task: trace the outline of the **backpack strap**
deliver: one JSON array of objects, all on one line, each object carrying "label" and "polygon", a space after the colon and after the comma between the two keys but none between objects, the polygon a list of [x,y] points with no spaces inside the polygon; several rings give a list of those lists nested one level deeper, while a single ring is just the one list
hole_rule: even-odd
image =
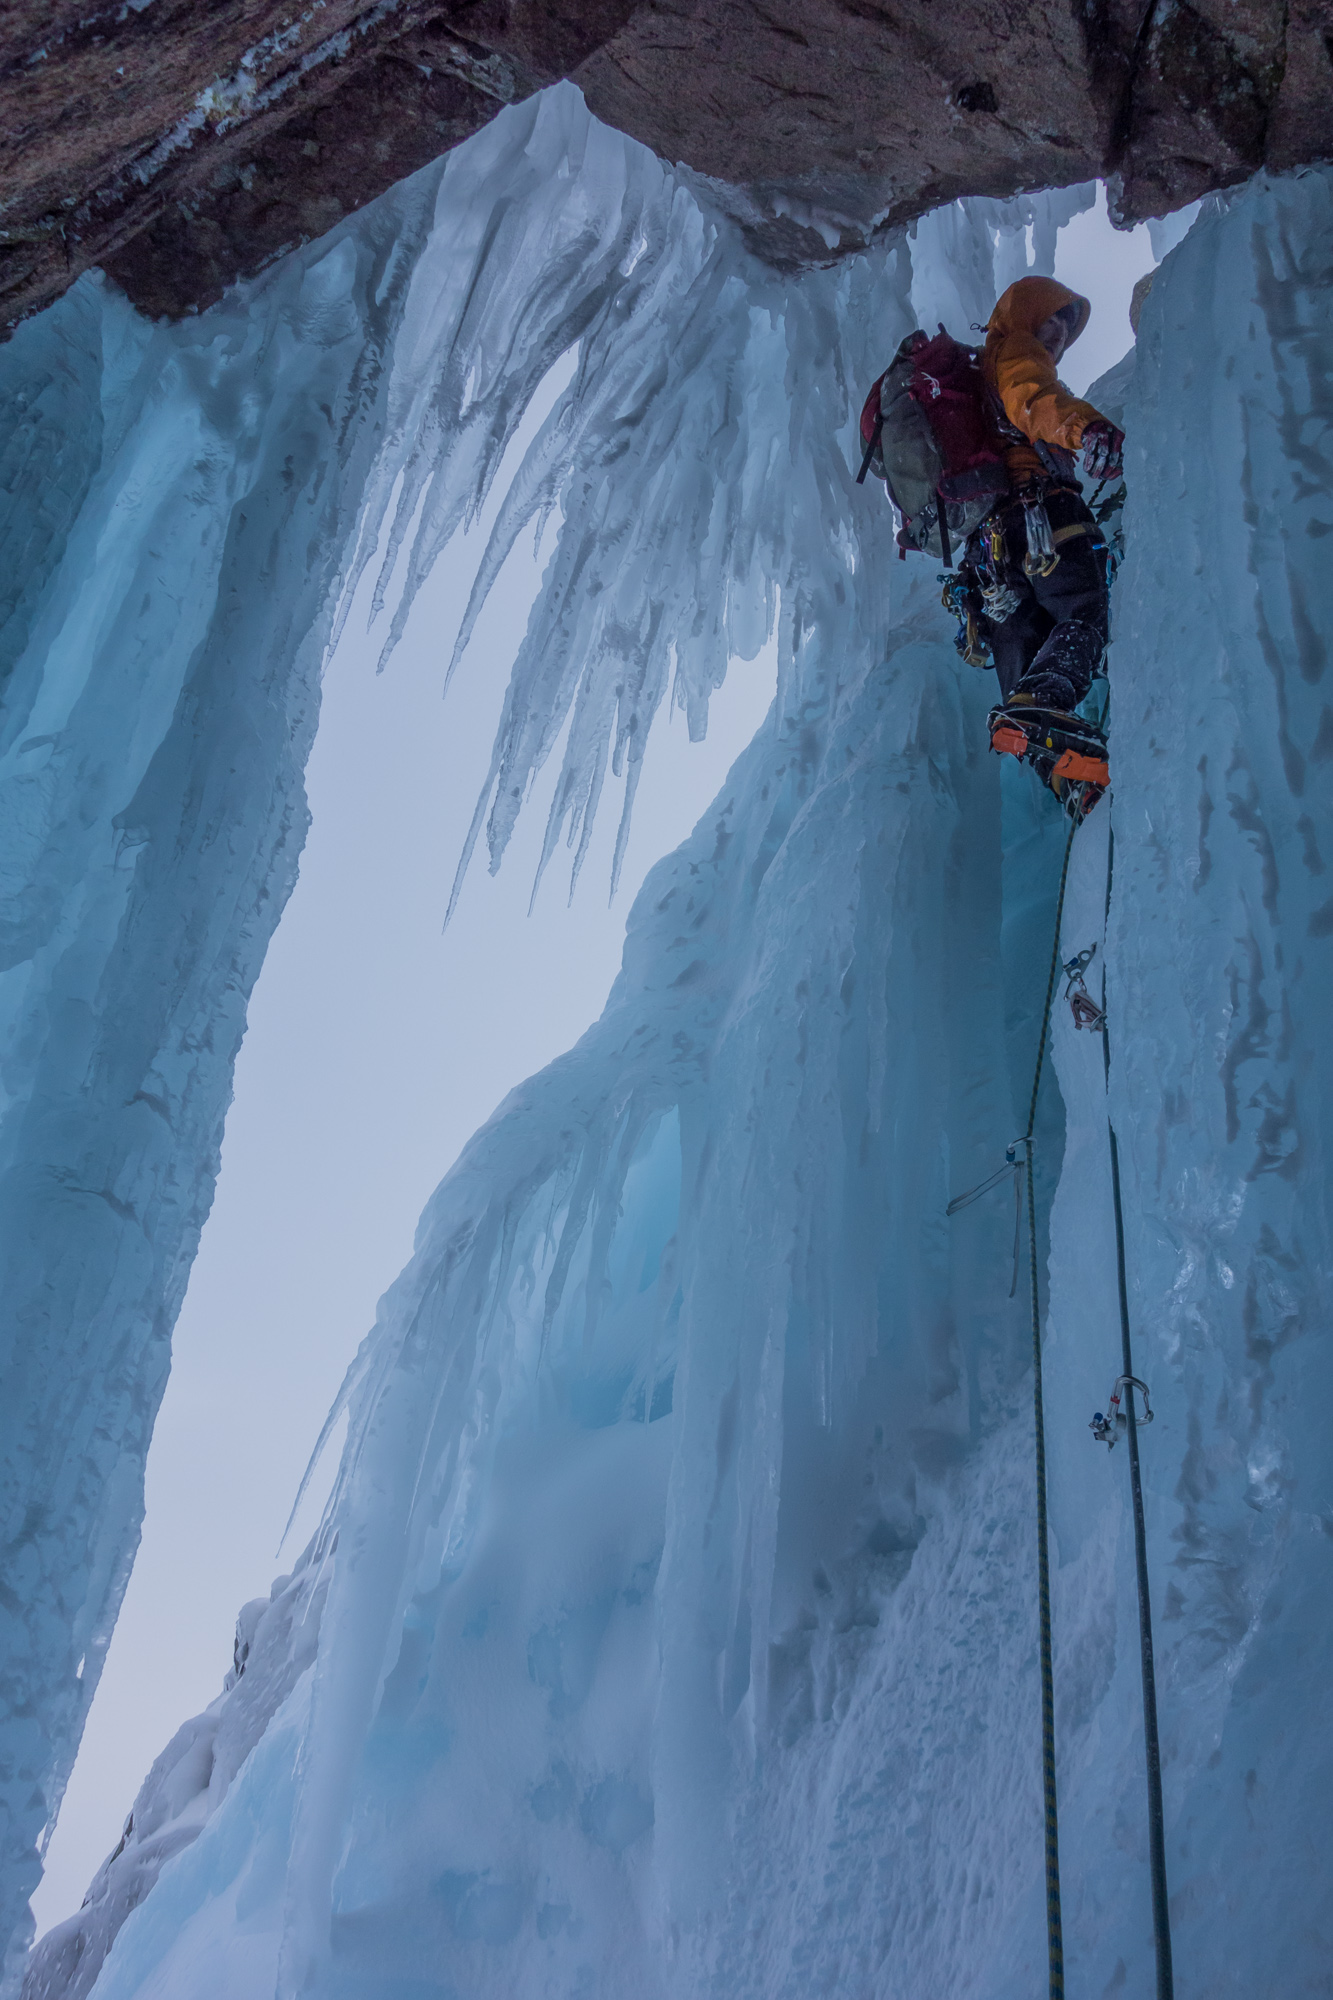
[{"label": "backpack strap", "polygon": [[859,485],[864,483],[873,457],[879,446],[883,425],[882,409],[875,419],[870,437],[867,443],[859,471],[855,482]]}]

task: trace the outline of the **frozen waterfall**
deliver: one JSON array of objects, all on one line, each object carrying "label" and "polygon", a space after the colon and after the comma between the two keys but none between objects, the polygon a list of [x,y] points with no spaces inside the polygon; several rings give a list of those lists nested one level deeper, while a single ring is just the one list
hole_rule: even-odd
[{"label": "frozen waterfall", "polygon": [[[26,2000],[288,2000],[862,1995],[1020,2000],[1044,1978],[1030,1375],[1025,1303],[1010,1299],[1013,1211],[999,1195],[947,1221],[948,1197],[993,1168],[1023,1121],[1065,826],[1025,772],[983,753],[990,684],[956,659],[929,565],[893,563],[888,511],[852,483],[860,393],[912,324],[971,324],[1087,195],[955,205],[859,258],[791,281],[755,266],[697,191],[588,117],[568,87],[507,112],[461,151],[194,323],[154,330],[87,283],[0,356],[13,437],[4,486],[23,545],[5,779],[21,938],[4,1003],[12,1274],[24,1369],[6,1398],[32,1616],[2,1754],[14,1899],[27,1890],[124,1579],[170,1326],[208,1197],[244,1003],[294,869],[320,658],[360,575],[411,591],[486,490],[532,390],[575,343],[579,365],[504,500],[479,595],[519,533],[561,517],[474,825],[498,861],[534,771],[564,758],[547,840],[580,850],[611,762],[633,775],[656,706],[675,699],[702,730],[710,690],[779,625],[775,710],[690,840],[648,877],[602,1021],[496,1111],[440,1187],[343,1389],[349,1438],[323,1525],[293,1574],[242,1614],[228,1688],[169,1742],[86,1906],[32,1956]],[[1130,490],[1111,667],[1114,797],[1076,835],[1063,940],[1106,966],[1137,1356],[1159,1414],[1144,1440],[1180,1993],[1322,1992],[1330,1956],[1328,1745],[1318,1676],[1330,1643],[1333,1500],[1322,1437],[1330,949],[1327,660],[1333,174],[1319,169],[1214,203],[1158,272],[1125,393]],[[1060,1009],[1038,1142],[1050,1264],[1046,1361],[1066,1943],[1071,1994],[1144,1993],[1151,1969],[1135,1608],[1124,1465],[1087,1436],[1119,1357],[1100,1045]],[[23,1717],[46,1705],[62,1748],[52,1771]],[[37,528],[27,507],[35,464],[59,468]]]}]

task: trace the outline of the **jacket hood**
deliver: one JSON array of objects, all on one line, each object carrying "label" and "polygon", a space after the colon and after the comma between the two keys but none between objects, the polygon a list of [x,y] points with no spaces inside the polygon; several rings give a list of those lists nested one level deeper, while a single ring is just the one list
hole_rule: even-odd
[{"label": "jacket hood", "polygon": [[987,333],[993,339],[1017,334],[1035,336],[1038,329],[1049,317],[1072,303],[1080,307],[1080,315],[1067,345],[1071,345],[1084,329],[1091,315],[1090,302],[1053,278],[1034,275],[1020,279],[1010,286],[1000,298],[988,322]]}]

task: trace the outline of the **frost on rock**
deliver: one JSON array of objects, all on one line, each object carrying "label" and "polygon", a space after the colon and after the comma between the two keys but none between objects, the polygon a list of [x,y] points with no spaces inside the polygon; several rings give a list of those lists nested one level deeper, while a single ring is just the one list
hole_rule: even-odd
[{"label": "frost on rock", "polygon": [[[506,497],[478,595],[514,537],[558,507],[562,530],[515,674],[477,824],[498,857],[532,773],[569,728],[548,841],[581,839],[611,756],[633,768],[655,705],[674,694],[700,727],[710,688],[779,621],[776,707],[690,840],[647,878],[605,1014],[572,1051],[509,1096],[441,1185],[342,1391],[349,1436],[325,1520],[302,1566],[259,1619],[241,1679],[163,1755],[88,1906],[32,1957],[29,2000],[94,1989],[97,2000],[615,1995],[780,2000],[812,1992],[1028,2000],[1045,1970],[1027,1305],[1009,1299],[1012,1212],[998,1196],[947,1222],[947,1198],[994,1168],[1025,1107],[1065,827],[1023,771],[982,751],[990,684],[958,663],[927,565],[894,565],[887,511],[852,482],[860,393],[911,324],[976,321],[1068,206],[962,204],[859,259],[791,283],[762,272],[657,162],[593,125],[565,91],[506,114],[449,162],[428,241],[408,258],[347,581],[402,552],[410,592],[491,479],[526,396],[572,340],[580,365]],[[1326,664],[1333,174],[1251,187],[1200,219],[1153,284],[1126,398],[1131,486],[1112,655],[1115,796],[1077,836],[1063,942],[1107,964],[1137,1357],[1159,1415],[1144,1444],[1180,1990],[1318,1992],[1329,1961],[1329,1729],[1317,1694],[1332,1613],[1322,1300],[1328,1293],[1329,940]],[[1040,1148],[1050,1230],[1047,1386],[1065,1919],[1070,1991],[1143,1993],[1152,1980],[1135,1606],[1123,1455],[1097,1451],[1086,1428],[1119,1359],[1100,1048],[1060,1010]]]}]

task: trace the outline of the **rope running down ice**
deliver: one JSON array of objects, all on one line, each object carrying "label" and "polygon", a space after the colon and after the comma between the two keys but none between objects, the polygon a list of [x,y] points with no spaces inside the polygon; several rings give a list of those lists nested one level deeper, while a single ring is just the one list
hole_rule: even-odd
[{"label": "rope running down ice", "polygon": [[1033,1143],[1038,1098],[1049,1035],[1051,1009],[1061,961],[1060,944],[1064,903],[1074,836],[1083,818],[1081,809],[1073,814],[1064,854],[1055,913],[1053,948],[1043,1011],[1024,1145],[1028,1229],[1034,1374],[1034,1429],[1035,1439],[1042,1718],[1042,1768],[1044,1814],[1049,2000],[1065,2000],[1055,1759],[1054,1708],[1042,1358]]},{"label": "rope running down ice", "polygon": [[[1044,1795],[1049,1985],[1050,2000],[1064,2000],[1064,1984],[1054,1743],[1054,1715],[1041,1338],[1033,1149],[1036,1113],[1049,1035],[1051,1010],[1059,968],[1062,919],[1074,835],[1084,816],[1082,798],[1076,805],[1065,850],[1056,905],[1053,950],[1044,1004],[1026,1131],[1007,1151],[1006,1165],[948,1204],[949,1216],[972,1203],[1013,1172],[1017,1202],[1021,1202],[1020,1174],[1026,1182],[1034,1372],[1034,1418],[1037,1485],[1043,1791]],[[1131,1392],[1127,1414],[1139,1608],[1157,2000],[1173,2000],[1173,1967],[1165,1860],[1164,1822],[1146,1540],[1135,1411]],[[1117,1137],[1107,1107],[1114,1214],[1124,1378],[1133,1383],[1123,1214]],[[1104,1003],[1099,1016],[1108,1094],[1110,1073],[1109,1034]],[[1109,919],[1114,852],[1113,833],[1109,833],[1106,902]],[[1017,1283],[1018,1239],[1015,1235],[1015,1288]]]},{"label": "rope running down ice", "polygon": [[1008,1148],[1006,1165],[947,1205],[950,1217],[1014,1173],[1016,1205],[1013,1297],[1017,1284],[1023,1180],[1026,1184],[1033,1349],[1041,1687],[1042,1695],[1042,1754],[1048,1954],[1049,2000],[1064,2000],[1064,1979],[1054,1735],[1054,1707],[1048,1541],[1047,1493],[1034,1161],[1035,1120],[1049,1037],[1051,1010],[1061,964],[1060,945],[1064,903],[1074,836],[1084,816],[1082,794],[1073,814],[1065,847],[1056,904],[1053,943],[1025,1133]]},{"label": "rope running down ice", "polygon": [[[1146,1532],[1134,1397],[1131,1388],[1128,1400],[1127,1427],[1140,1631],[1140,1655],[1148,1810],[1149,1842],[1157,2000],[1174,2000],[1173,1958],[1165,1856],[1164,1818]],[[1110,1111],[1110,1046],[1104,993],[1102,1028],[1105,1077],[1108,1094],[1108,1129],[1114,1213],[1123,1370],[1132,1377],[1133,1363],[1126,1263],[1124,1223],[1118,1142]],[[1108,835],[1106,917],[1109,922],[1114,858],[1114,828]]]},{"label": "rope running down ice", "polygon": [[1080,787],[1064,852],[1055,912],[1054,937],[1025,1133],[1007,1149],[1006,1165],[947,1205],[950,1217],[998,1184],[1008,1173],[1014,1173],[1016,1205],[1013,1297],[1017,1284],[1023,1178],[1026,1182],[1034,1373],[1034,1417],[1037,1505],[1043,1796],[1044,1810],[1049,2000],[1065,2000],[1054,1735],[1054,1710],[1042,1360],[1033,1149],[1036,1113],[1049,1036],[1051,1009],[1061,964],[1060,945],[1064,905],[1074,836],[1083,819],[1086,792]]}]

